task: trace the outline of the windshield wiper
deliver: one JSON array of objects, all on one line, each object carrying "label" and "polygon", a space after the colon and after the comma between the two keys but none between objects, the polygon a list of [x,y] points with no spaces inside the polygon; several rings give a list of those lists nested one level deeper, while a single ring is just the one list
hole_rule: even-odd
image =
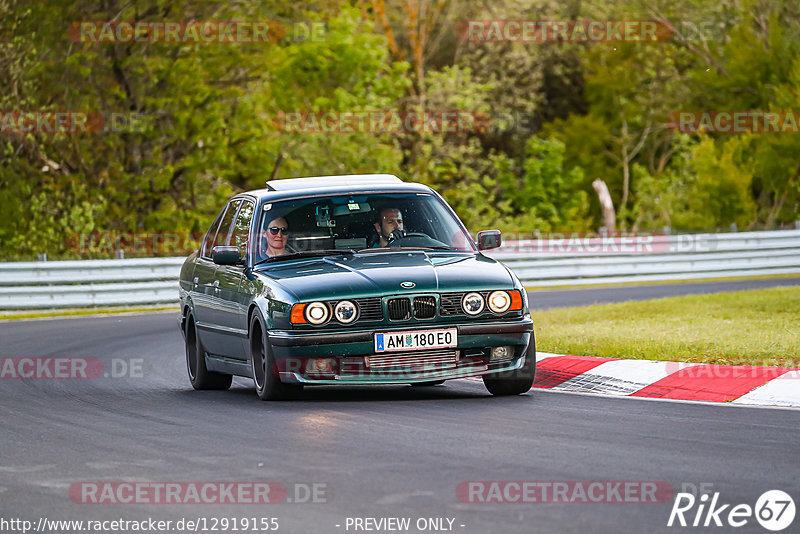
[{"label": "windshield wiper", "polygon": [[306,258],[342,254],[346,254],[351,255],[357,253],[352,249],[323,249],[319,250],[302,251],[276,256],[268,257],[255,263],[254,267],[262,264],[300,258]]},{"label": "windshield wiper", "polygon": [[390,247],[368,248],[359,250],[358,253],[383,252],[395,252],[413,250],[424,251],[437,250],[458,251],[462,250],[453,247],[437,245],[432,246],[406,246]]}]

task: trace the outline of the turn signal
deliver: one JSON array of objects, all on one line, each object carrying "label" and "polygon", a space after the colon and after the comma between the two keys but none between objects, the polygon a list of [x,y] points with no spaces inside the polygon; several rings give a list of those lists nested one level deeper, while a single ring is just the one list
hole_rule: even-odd
[{"label": "turn signal", "polygon": [[290,316],[291,323],[296,324],[306,324],[307,322],[304,315],[304,310],[307,304],[306,303],[302,303],[293,305]]}]

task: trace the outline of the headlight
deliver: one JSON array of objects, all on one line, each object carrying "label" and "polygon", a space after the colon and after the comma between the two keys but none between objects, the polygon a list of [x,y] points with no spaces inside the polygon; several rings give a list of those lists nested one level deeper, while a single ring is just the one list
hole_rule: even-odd
[{"label": "headlight", "polygon": [[476,315],[482,312],[484,308],[484,300],[483,296],[478,293],[473,292],[466,294],[462,300],[462,307],[465,312],[469,315]]},{"label": "headlight", "polygon": [[357,309],[355,304],[350,301],[341,301],[336,306],[334,310],[334,317],[340,322],[346,324],[353,322],[356,318],[357,314]]},{"label": "headlight", "polygon": [[323,302],[312,302],[305,307],[304,315],[307,321],[312,324],[317,325],[325,323],[329,318],[329,309]]},{"label": "headlight", "polygon": [[488,307],[495,313],[503,313],[509,310],[511,306],[511,297],[506,291],[495,291],[490,293],[488,299]]}]

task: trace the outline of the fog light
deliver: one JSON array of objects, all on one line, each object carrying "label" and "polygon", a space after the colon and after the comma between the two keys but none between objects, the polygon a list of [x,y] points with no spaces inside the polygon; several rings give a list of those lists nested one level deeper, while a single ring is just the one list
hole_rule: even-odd
[{"label": "fog light", "polygon": [[335,359],[331,358],[309,358],[306,363],[306,374],[311,375],[335,375]]},{"label": "fog light", "polygon": [[507,359],[511,358],[513,354],[513,347],[509,346],[501,346],[497,347],[492,347],[491,352],[490,361],[500,360]]}]

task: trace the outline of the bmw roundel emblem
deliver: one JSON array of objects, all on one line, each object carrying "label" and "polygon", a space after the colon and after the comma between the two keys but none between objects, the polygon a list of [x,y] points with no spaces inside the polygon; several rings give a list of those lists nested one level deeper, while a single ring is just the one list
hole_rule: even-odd
[{"label": "bmw roundel emblem", "polygon": [[416,284],[413,282],[409,281],[405,281],[400,284],[402,288],[409,289],[414,288]]}]

